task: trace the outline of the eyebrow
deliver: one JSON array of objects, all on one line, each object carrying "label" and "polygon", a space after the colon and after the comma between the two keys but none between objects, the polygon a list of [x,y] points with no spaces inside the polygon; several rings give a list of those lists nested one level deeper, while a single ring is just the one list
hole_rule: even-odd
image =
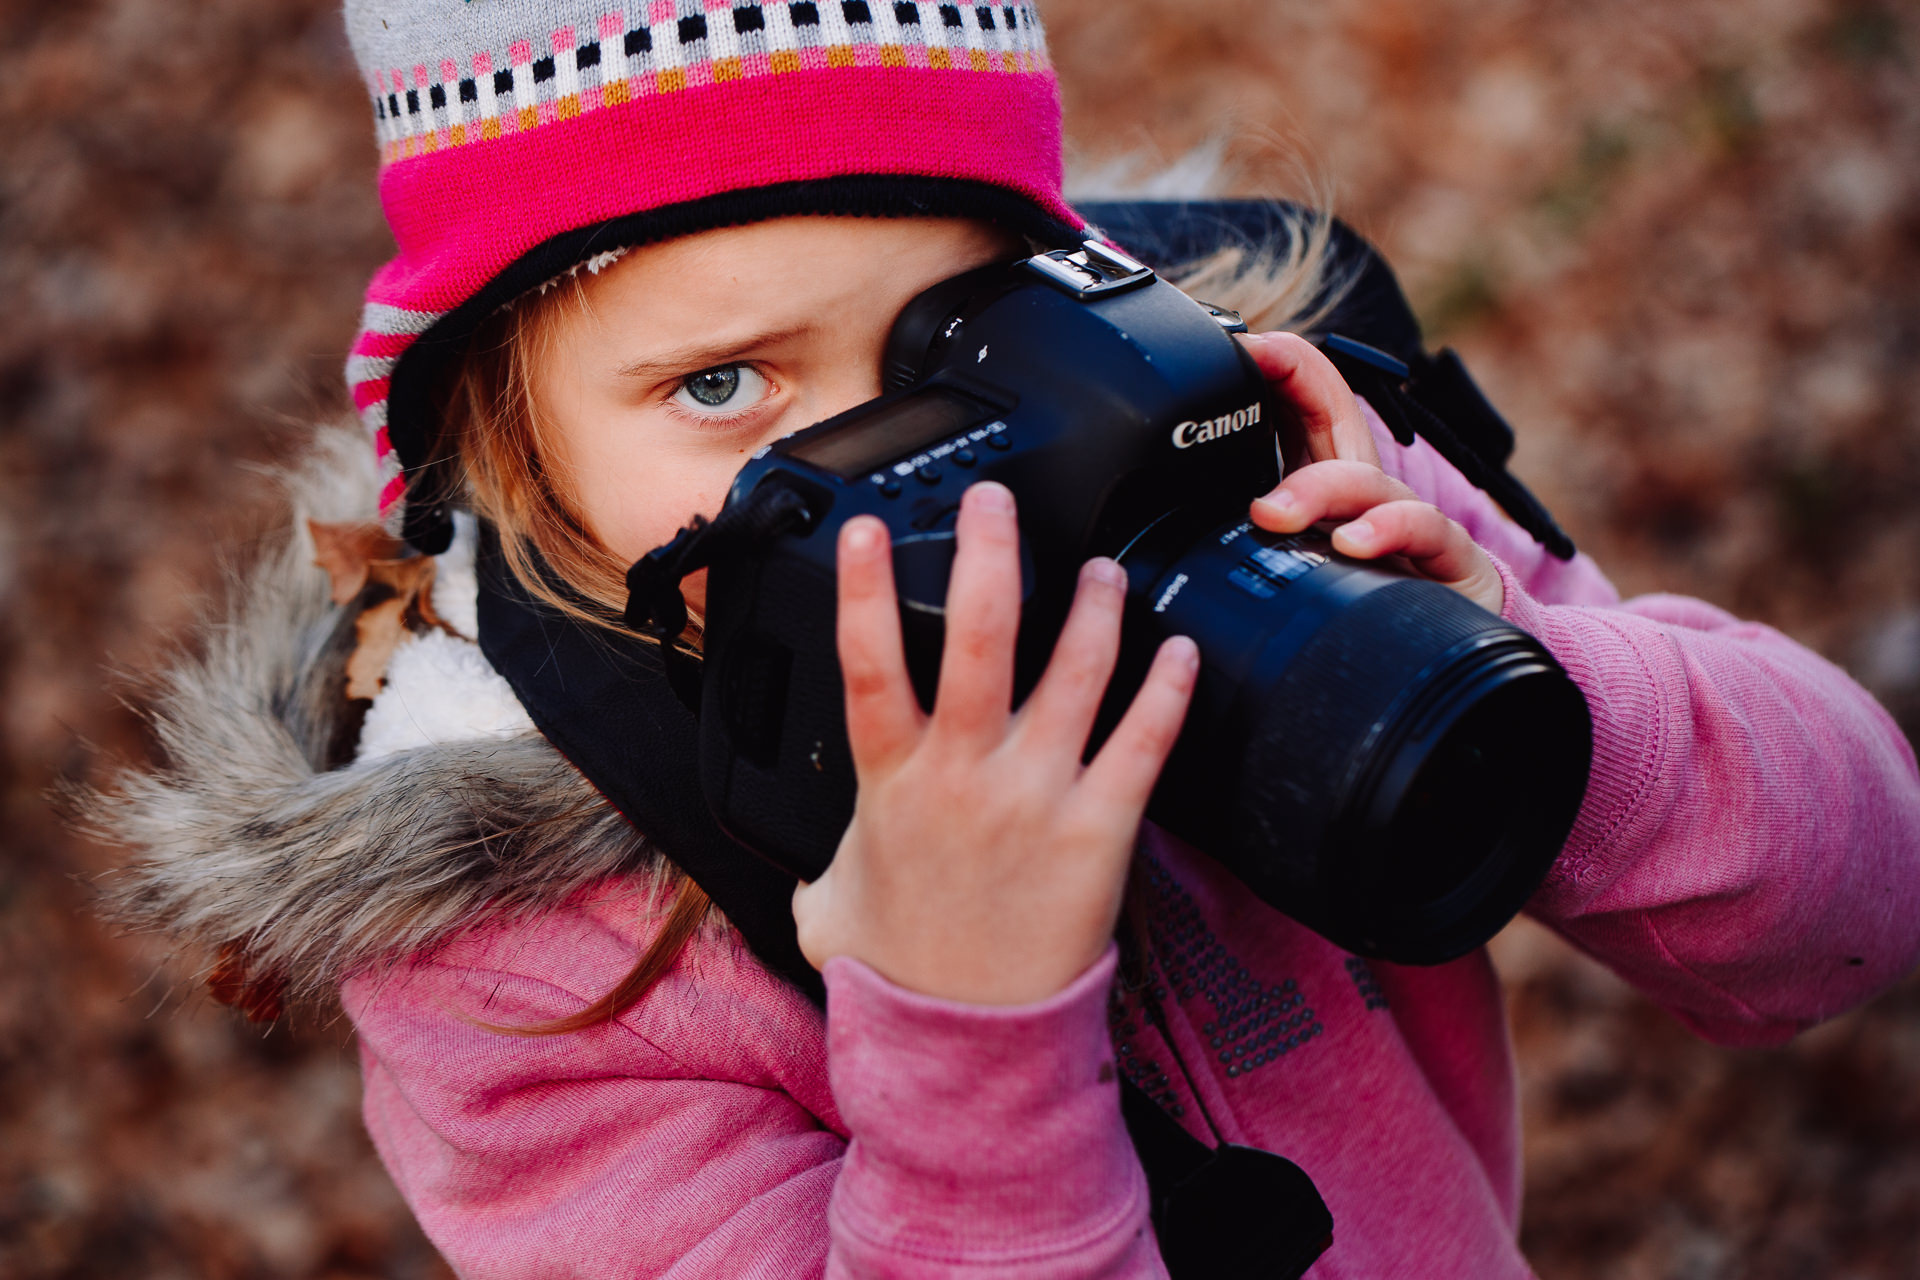
[{"label": "eyebrow", "polygon": [[699,341],[644,356],[622,364],[614,372],[619,378],[650,379],[682,372],[693,372],[722,365],[744,353],[789,339],[813,327],[809,322],[785,328],[756,332],[738,336]]}]

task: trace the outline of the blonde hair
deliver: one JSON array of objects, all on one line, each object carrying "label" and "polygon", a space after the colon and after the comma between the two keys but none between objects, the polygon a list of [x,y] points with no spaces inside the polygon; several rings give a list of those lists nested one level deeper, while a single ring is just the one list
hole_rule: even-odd
[{"label": "blonde hair", "polygon": [[[597,540],[573,499],[535,393],[534,370],[557,340],[564,308],[588,309],[587,284],[577,273],[504,309],[483,326],[442,399],[441,459],[455,469],[467,507],[496,529],[505,561],[517,580],[535,599],[578,621],[631,635],[622,623],[626,565]],[[1337,303],[1348,282],[1330,277],[1331,217],[1276,205],[1284,234],[1264,245],[1227,247],[1165,273],[1175,284],[1196,297],[1242,314],[1252,330],[1312,329]],[[670,970],[710,906],[703,891],[674,866],[674,896],[666,925],[623,980],[592,1005],[563,1019],[524,1028],[494,1028],[523,1035],[572,1032],[621,1015]]]},{"label": "blonde hair", "polygon": [[1240,313],[1251,331],[1311,331],[1335,309],[1351,281],[1331,277],[1332,263],[1329,255],[1333,223],[1329,216],[1289,211],[1282,215],[1287,232],[1284,245],[1227,246],[1169,272],[1169,280],[1192,296]]},{"label": "blonde hair", "polygon": [[557,342],[563,308],[585,311],[590,306],[585,284],[576,274],[502,309],[479,330],[442,403],[439,453],[443,463],[451,464],[463,503],[498,532],[503,557],[517,581],[540,602],[578,621],[621,630],[625,565],[598,540],[570,495],[571,486],[536,393],[534,371]]}]

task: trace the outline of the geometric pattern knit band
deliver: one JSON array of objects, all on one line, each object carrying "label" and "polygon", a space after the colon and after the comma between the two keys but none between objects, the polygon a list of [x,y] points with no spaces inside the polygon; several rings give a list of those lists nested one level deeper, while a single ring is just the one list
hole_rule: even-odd
[{"label": "geometric pattern knit band", "polygon": [[588,29],[575,26],[509,39],[496,49],[445,51],[441,58],[373,71],[370,81],[383,163],[523,132],[638,98],[740,79],[802,70],[872,66],[1034,74],[1047,68],[1044,37],[1030,4],[959,4],[909,0],[650,0],[642,5],[601,13]]}]

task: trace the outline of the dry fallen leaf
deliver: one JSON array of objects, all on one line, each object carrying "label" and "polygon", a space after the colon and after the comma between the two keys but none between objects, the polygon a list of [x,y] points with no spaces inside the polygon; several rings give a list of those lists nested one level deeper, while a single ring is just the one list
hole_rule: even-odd
[{"label": "dry fallen leaf", "polygon": [[370,699],[376,696],[383,684],[385,670],[401,639],[408,634],[404,619],[408,602],[404,598],[395,597],[365,608],[356,621],[356,646],[346,665],[346,696],[350,699]]},{"label": "dry fallen leaf", "polygon": [[373,698],[380,690],[388,664],[402,639],[417,629],[445,626],[433,611],[430,597],[436,562],[431,557],[419,556],[408,559],[375,561],[368,563],[369,587],[391,593],[367,605],[356,620],[357,645],[347,664],[347,695],[350,699]]},{"label": "dry fallen leaf", "polygon": [[315,564],[329,574],[332,599],[336,605],[344,605],[355,599],[368,583],[371,565],[377,562],[402,559],[407,550],[404,542],[388,533],[378,524],[368,522],[330,523],[308,520],[308,527],[315,549]]},{"label": "dry fallen leaf", "polygon": [[416,556],[407,559],[376,560],[368,563],[369,584],[391,588],[397,596],[407,601],[413,612],[412,621],[418,624],[417,629],[449,629],[433,609],[431,595],[436,563],[432,557]]},{"label": "dry fallen leaf", "polygon": [[363,599],[363,608],[356,621],[356,646],[346,665],[348,698],[369,699],[377,695],[392,656],[406,634],[428,629],[452,630],[436,614],[430,597],[436,566],[433,557],[409,554],[405,543],[372,523],[332,524],[309,520],[308,525],[315,546],[315,564],[329,574],[333,602],[339,606]]}]

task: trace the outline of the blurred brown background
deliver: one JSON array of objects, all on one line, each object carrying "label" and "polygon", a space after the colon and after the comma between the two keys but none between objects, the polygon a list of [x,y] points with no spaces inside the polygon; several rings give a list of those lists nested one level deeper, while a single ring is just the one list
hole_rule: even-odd
[{"label": "blurred brown background", "polygon": [[[1920,12],[1875,0],[1131,0],[1049,0],[1078,168],[1100,187],[1219,143],[1229,187],[1294,187],[1275,162],[1288,156],[1393,258],[1433,335],[1457,345],[1522,433],[1517,467],[1628,591],[1681,590],[1773,623],[1844,664],[1920,731],[1920,171]],[[86,882],[110,857],[62,833],[41,795],[147,749],[104,669],[150,667],[181,635],[230,546],[271,519],[258,471],[344,402],[337,376],[364,280],[388,244],[374,203],[371,128],[331,2],[312,0],[0,0],[0,1006],[0,1277],[426,1277],[444,1274],[373,1158],[357,1121],[357,1077],[342,1025],[249,1028],[181,981],[152,939],[115,937],[88,919]],[[1914,1277],[1920,1274],[1920,987],[1915,981],[1777,1053],[1709,1048],[1539,929],[1521,924],[1498,942],[1521,1058],[1528,1164],[1525,1246],[1543,1277]]]}]

